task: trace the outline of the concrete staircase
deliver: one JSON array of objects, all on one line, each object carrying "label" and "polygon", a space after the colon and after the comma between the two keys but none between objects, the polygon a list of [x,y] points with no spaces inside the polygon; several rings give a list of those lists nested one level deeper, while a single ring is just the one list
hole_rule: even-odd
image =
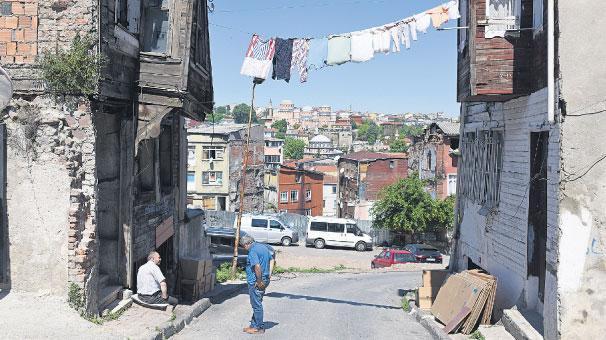
[{"label": "concrete staircase", "polygon": [[98,300],[99,312],[101,312],[117,300],[119,300],[122,292],[123,286],[117,285],[111,283],[108,275],[101,274],[99,279],[98,288]]}]

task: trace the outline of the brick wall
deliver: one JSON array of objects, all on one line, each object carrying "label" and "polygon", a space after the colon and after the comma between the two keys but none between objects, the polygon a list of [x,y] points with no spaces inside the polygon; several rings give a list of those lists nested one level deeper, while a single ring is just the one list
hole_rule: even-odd
[{"label": "brick wall", "polygon": [[[278,207],[280,211],[287,211],[290,213],[305,215],[307,209],[311,210],[311,216],[322,216],[323,210],[323,175],[309,172],[304,172],[286,168],[281,168],[279,173],[278,198],[279,203]],[[298,201],[292,202],[290,198],[290,192],[294,190],[298,191]],[[281,202],[279,194],[283,192],[287,192],[288,202]],[[296,183],[296,173],[304,174],[300,183]],[[306,200],[306,191],[311,190],[311,200]]]},{"label": "brick wall", "polygon": [[38,0],[6,0],[0,3],[0,61],[3,65],[15,63],[16,64],[31,64],[35,62],[38,51],[38,47],[37,43],[38,37]]},{"label": "brick wall", "polygon": [[365,180],[361,174],[361,182],[365,183],[365,197],[359,197],[369,201],[373,201],[377,199],[381,190],[385,187],[396,182],[397,180],[408,177],[408,159],[388,159],[386,160],[379,160],[369,163],[366,173]]}]

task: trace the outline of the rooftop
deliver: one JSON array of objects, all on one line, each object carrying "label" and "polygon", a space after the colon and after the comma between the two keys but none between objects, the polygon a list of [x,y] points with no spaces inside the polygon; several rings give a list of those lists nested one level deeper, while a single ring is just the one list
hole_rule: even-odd
[{"label": "rooftop", "polygon": [[432,123],[435,124],[443,131],[445,135],[450,136],[458,136],[460,132],[460,123],[450,122],[442,122],[438,123]]},{"label": "rooftop", "polygon": [[314,137],[310,140],[310,142],[317,143],[331,143],[332,141],[327,137],[323,135],[318,135]]},{"label": "rooftop", "polygon": [[404,153],[381,153],[365,151],[359,151],[352,153],[348,154],[341,157],[342,159],[346,159],[358,161],[369,161],[387,159],[407,159],[407,155]]},{"label": "rooftop", "polygon": [[[218,124],[216,125],[209,125],[201,127],[191,128],[187,130],[188,133],[201,134],[212,134],[227,135],[231,133],[239,131],[247,128],[247,124]],[[252,127],[259,126],[258,124],[253,124]]]}]

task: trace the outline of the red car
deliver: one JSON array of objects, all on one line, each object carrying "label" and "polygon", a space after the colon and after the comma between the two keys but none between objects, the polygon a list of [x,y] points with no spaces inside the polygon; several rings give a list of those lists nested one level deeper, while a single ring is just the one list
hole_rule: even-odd
[{"label": "red car", "polygon": [[415,256],[410,252],[405,250],[389,249],[385,249],[371,261],[371,268],[391,267],[394,264],[409,263],[413,263],[417,262]]}]

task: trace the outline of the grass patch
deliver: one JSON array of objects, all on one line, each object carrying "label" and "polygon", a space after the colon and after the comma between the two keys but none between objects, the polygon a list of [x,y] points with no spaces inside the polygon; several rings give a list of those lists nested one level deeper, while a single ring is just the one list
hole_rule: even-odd
[{"label": "grass patch", "polygon": [[402,309],[406,312],[410,312],[411,310],[410,302],[409,301],[407,297],[404,297],[401,302]]},{"label": "grass patch", "polygon": [[314,267],[310,268],[304,268],[294,267],[284,268],[279,266],[275,266],[273,272],[274,274],[291,273],[327,273],[338,272],[344,270],[348,268],[341,264],[337,265],[332,268],[324,269]]},{"label": "grass patch", "polygon": [[470,334],[470,339],[481,340],[485,340],[485,338],[483,334],[478,330],[477,330]]},{"label": "grass patch", "polygon": [[99,325],[101,325],[106,322],[116,320],[124,313],[126,309],[123,309],[115,313],[111,313],[111,312],[103,316],[93,315],[85,315],[83,312],[81,315],[83,318],[92,323]]},{"label": "grass patch", "polygon": [[220,283],[226,282],[227,281],[231,279],[236,279],[236,278],[242,280],[246,278],[246,274],[245,274],[244,270],[238,267],[236,269],[236,277],[232,278],[231,267],[231,263],[223,263],[217,268],[216,275],[216,281]]}]

